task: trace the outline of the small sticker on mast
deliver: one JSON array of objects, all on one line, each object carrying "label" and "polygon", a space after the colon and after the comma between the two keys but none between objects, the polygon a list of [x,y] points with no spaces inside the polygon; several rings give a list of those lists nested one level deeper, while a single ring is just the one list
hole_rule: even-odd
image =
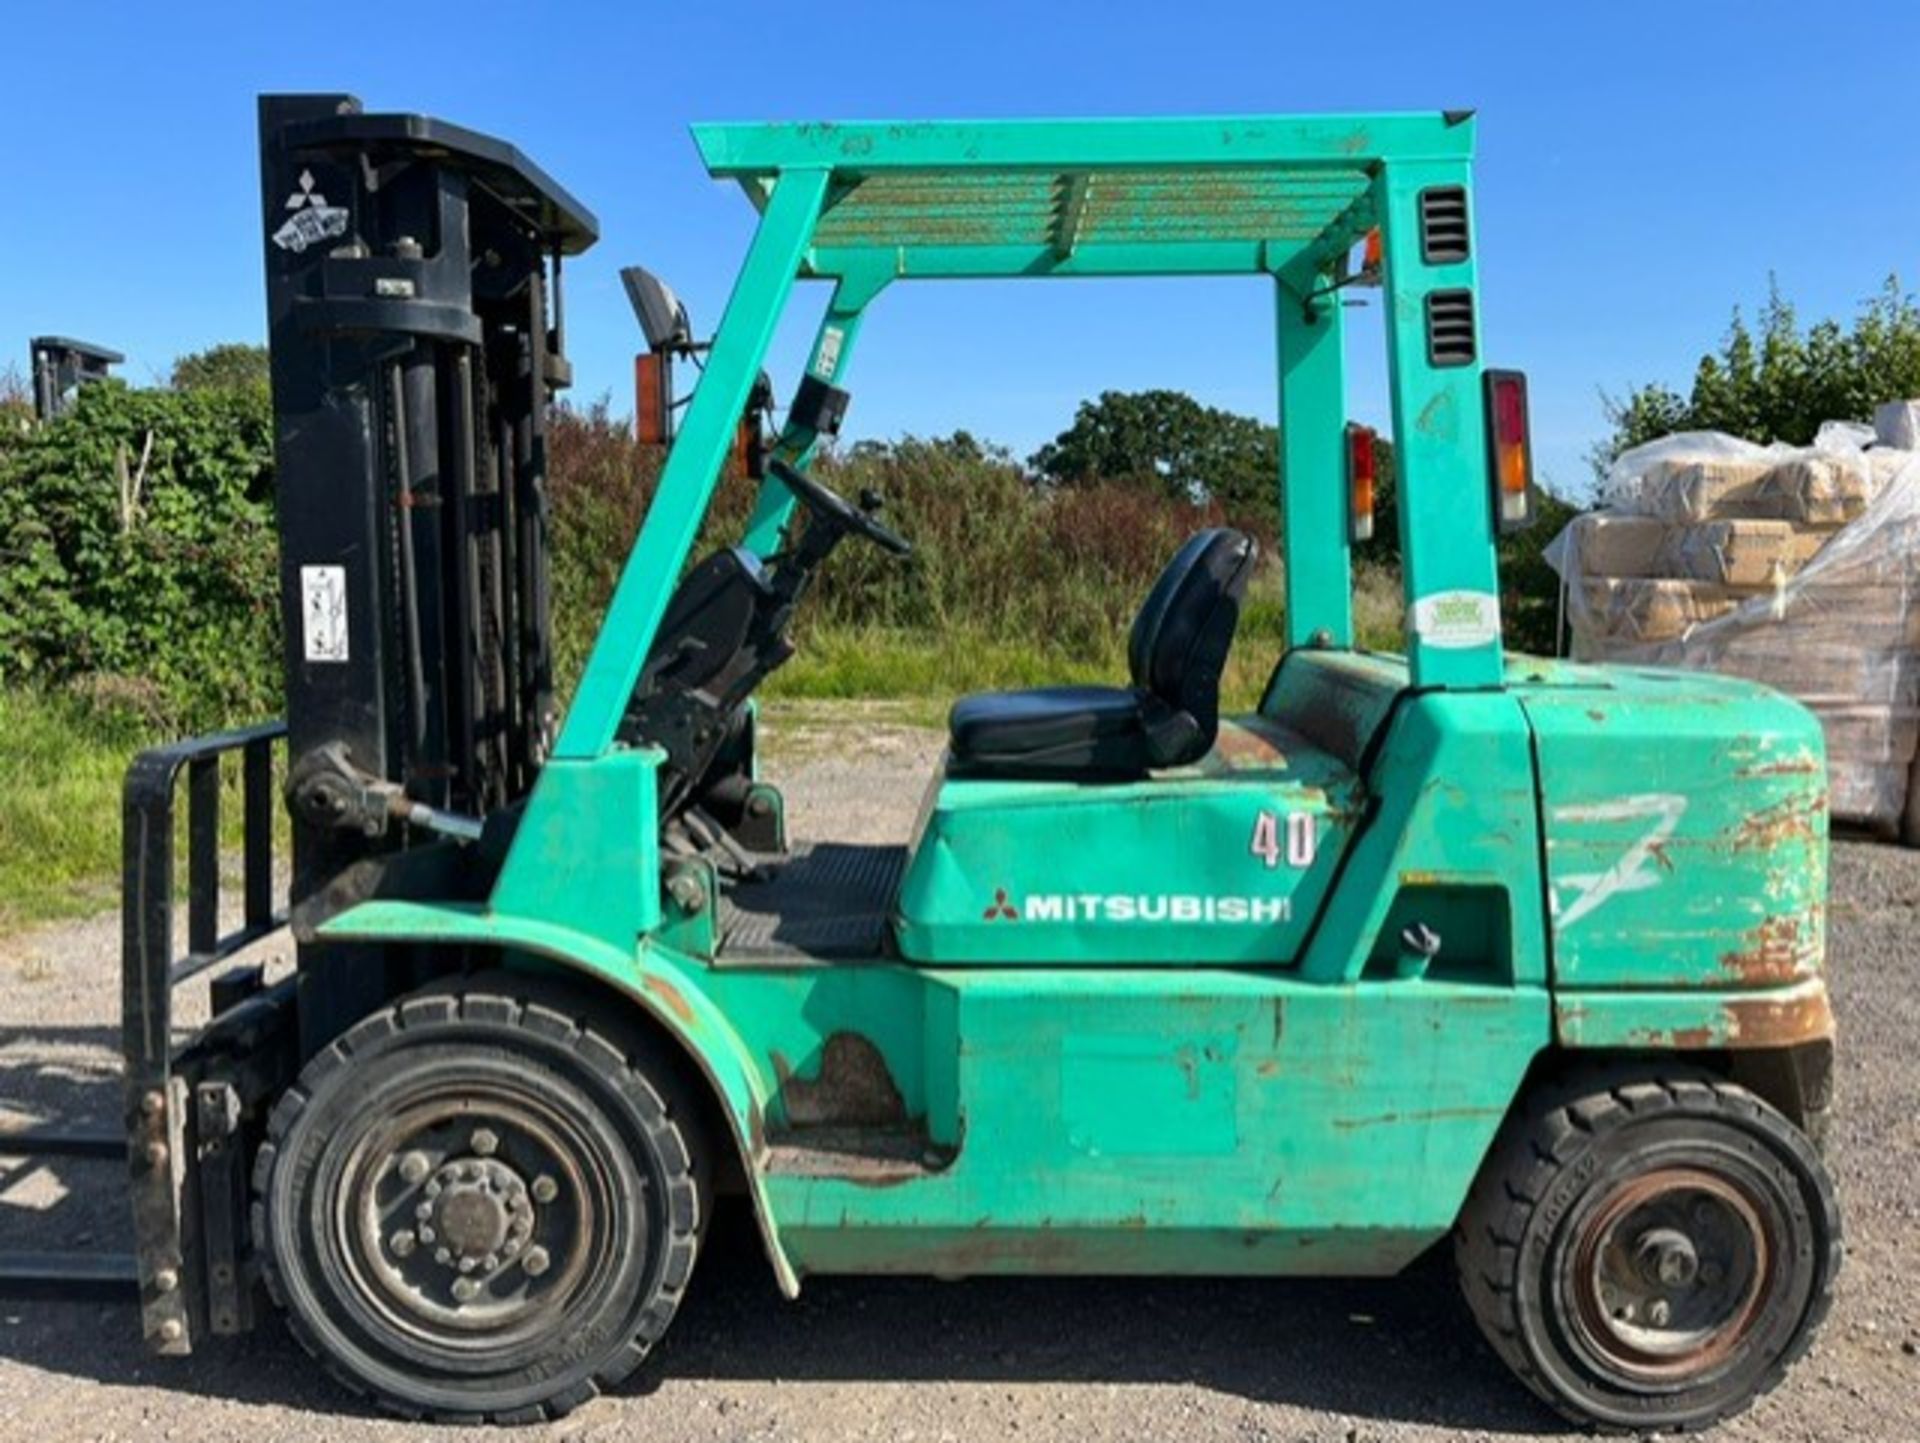
[{"label": "small sticker on mast", "polygon": [[348,607],[344,567],[337,565],[303,565],[300,569],[302,600],[302,638],[304,659],[311,663],[345,663],[349,658]]}]

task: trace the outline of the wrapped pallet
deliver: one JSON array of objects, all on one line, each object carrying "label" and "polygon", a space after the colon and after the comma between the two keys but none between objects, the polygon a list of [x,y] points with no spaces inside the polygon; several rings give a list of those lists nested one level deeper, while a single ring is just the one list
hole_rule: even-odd
[{"label": "wrapped pallet", "polygon": [[1820,717],[1826,734],[1833,816],[1890,836],[1902,830],[1920,733],[1920,489],[1920,452],[1886,445],[1885,439],[1907,440],[1918,413],[1911,405],[1885,410],[1884,439],[1863,427],[1828,425],[1811,448],[1763,447],[1708,432],[1678,435],[1623,454],[1602,487],[1603,508],[1577,518],[1547,551],[1563,579],[1575,658],[1718,671],[1766,683],[1798,697]]}]

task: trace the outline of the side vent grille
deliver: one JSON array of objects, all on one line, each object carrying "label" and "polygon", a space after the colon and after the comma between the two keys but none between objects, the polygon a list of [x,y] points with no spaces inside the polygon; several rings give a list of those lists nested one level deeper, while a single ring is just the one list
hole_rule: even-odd
[{"label": "side vent grille", "polygon": [[1450,367],[1472,364],[1478,356],[1473,292],[1465,287],[1430,291],[1425,298],[1425,319],[1429,363],[1435,367]]},{"label": "side vent grille", "polygon": [[1421,191],[1418,198],[1419,227],[1423,261],[1428,264],[1447,264],[1465,262],[1470,257],[1467,194],[1463,186],[1435,186]]}]

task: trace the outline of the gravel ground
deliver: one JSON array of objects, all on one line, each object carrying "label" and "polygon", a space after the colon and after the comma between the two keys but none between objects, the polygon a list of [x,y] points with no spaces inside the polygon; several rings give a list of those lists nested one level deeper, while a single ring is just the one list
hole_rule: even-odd
[{"label": "gravel ground", "polygon": [[[689,1302],[639,1381],[561,1422],[520,1436],[562,1439],[959,1439],[972,1437],[1395,1440],[1564,1436],[1481,1345],[1442,1265],[1387,1283],[1088,1280],[813,1280],[798,1304],[779,1300],[743,1213],[718,1217]],[[1751,1441],[1920,1438],[1920,1264],[1914,1256],[1920,1126],[1920,912],[1920,854],[1844,842],[1835,846],[1832,975],[1843,1034],[1832,1156],[1846,1213],[1849,1253],[1837,1304],[1815,1349],[1775,1394],[1713,1436]],[[323,1380],[278,1323],[180,1362],[145,1356],[130,1305],[0,1302],[0,1439],[448,1439],[452,1430],[415,1428],[370,1415]],[[0,942],[0,1122],[110,1120],[116,1112],[117,922],[109,917]],[[875,839],[904,834],[939,740],[929,732],[874,722],[869,755],[849,763],[804,718],[775,729],[774,752],[796,834]],[[0,1159],[0,1246],[126,1246],[116,1170],[92,1165],[36,1167]]]}]

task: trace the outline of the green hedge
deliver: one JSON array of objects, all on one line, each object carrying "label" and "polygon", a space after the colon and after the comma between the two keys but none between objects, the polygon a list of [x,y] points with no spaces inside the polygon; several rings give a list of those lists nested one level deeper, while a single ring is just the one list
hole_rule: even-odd
[{"label": "green hedge", "polygon": [[[77,691],[139,713],[164,731],[269,714],[278,708],[280,639],[273,509],[270,405],[259,384],[161,391],[107,384],[84,389],[70,413],[47,427],[0,426],[0,683]],[[1167,557],[1192,530],[1227,518],[1260,532],[1268,558],[1255,582],[1239,648],[1255,671],[1270,665],[1281,638],[1281,585],[1268,510],[1239,517],[1125,484],[1038,485],[1008,453],[964,434],[859,445],[825,464],[831,482],[850,495],[870,486],[886,495],[889,519],[916,542],[914,561],[902,566],[867,546],[848,544],[803,607],[800,640],[817,658],[848,657],[848,665],[799,663],[781,684],[813,695],[856,692],[874,672],[860,638],[874,637],[926,662],[900,670],[926,684],[930,657],[951,672],[935,678],[949,691],[996,684],[1005,676],[1105,674],[1124,664],[1125,634],[1141,597]],[[551,440],[556,625],[563,684],[576,675],[653,488],[658,463],[603,406],[558,411]],[[1536,555],[1558,517],[1529,537],[1505,544],[1511,639],[1533,649],[1551,648],[1553,579]],[[1360,563],[1362,642],[1395,645],[1398,609],[1391,560]],[[722,485],[701,549],[738,536],[753,496],[740,477]]]},{"label": "green hedge", "polygon": [[11,436],[0,453],[0,677],[11,683],[84,682],[88,686],[171,723],[193,724],[272,711],[278,692],[277,562],[272,499],[271,414],[263,386],[192,391],[133,390],[110,383],[83,388],[71,410],[52,424]]}]

